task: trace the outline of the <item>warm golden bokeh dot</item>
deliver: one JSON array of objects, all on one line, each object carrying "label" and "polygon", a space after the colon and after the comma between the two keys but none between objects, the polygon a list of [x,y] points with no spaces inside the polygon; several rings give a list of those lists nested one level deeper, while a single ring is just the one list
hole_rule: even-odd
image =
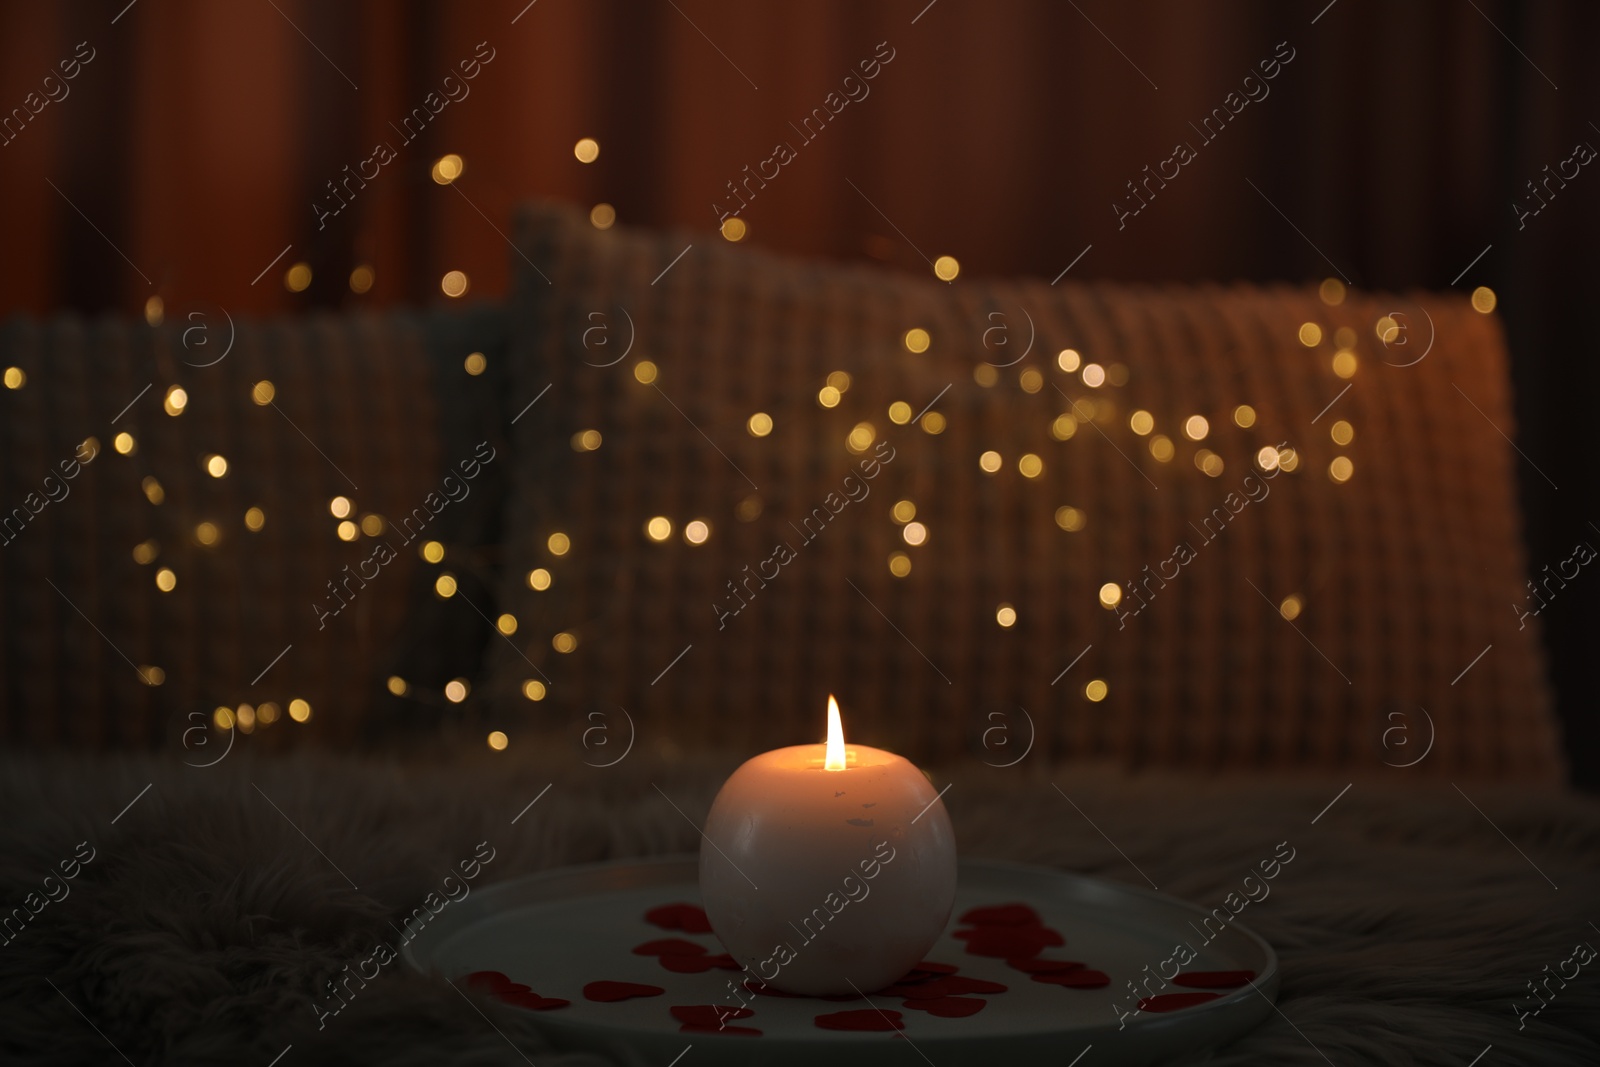
[{"label": "warm golden bokeh dot", "polygon": [[132,555],[136,563],[143,565],[150,563],[156,558],[159,552],[159,547],[157,542],[153,540],[147,540],[135,546],[132,551]]},{"label": "warm golden bokeh dot", "polygon": [[1278,464],[1280,469],[1287,472],[1292,472],[1298,467],[1299,459],[1297,452],[1292,448],[1286,448],[1278,451]]},{"label": "warm golden bokeh dot", "polygon": [[409,685],[404,679],[396,675],[392,675],[387,680],[386,685],[387,691],[396,696],[404,696],[408,694],[409,690]]},{"label": "warm golden bokeh dot", "polygon": [[547,539],[547,547],[551,554],[557,556],[564,556],[570,550],[571,542],[569,536],[562,532],[554,532]]},{"label": "warm golden bokeh dot", "polygon": [[1330,463],[1328,471],[1330,478],[1337,483],[1347,482],[1353,476],[1353,462],[1346,456],[1336,456]]},{"label": "warm golden bokeh dot", "polygon": [[312,706],[302,698],[293,698],[288,705],[288,715],[293,721],[302,723],[308,721],[312,716]]},{"label": "warm golden bokeh dot", "polygon": [[1347,445],[1353,440],[1354,434],[1353,426],[1347,421],[1338,419],[1330,428],[1330,437],[1338,445]]},{"label": "warm golden bokeh dot", "polygon": [[1078,431],[1078,419],[1072,413],[1062,413],[1052,421],[1050,429],[1052,437],[1060,441],[1070,440]]},{"label": "warm golden bokeh dot", "polygon": [[1043,463],[1039,456],[1028,452],[1018,459],[1018,470],[1024,477],[1032,479],[1042,475]]},{"label": "warm golden bokeh dot", "polygon": [[172,386],[167,390],[163,402],[163,407],[166,413],[175,417],[182,414],[186,407],[189,399],[186,390],[178,386]]},{"label": "warm golden bokeh dot", "polygon": [[558,653],[567,654],[575,650],[579,644],[576,635],[569,632],[558,632],[552,639],[552,646]]},{"label": "warm golden bokeh dot", "polygon": [[895,401],[888,407],[888,416],[891,422],[896,425],[903,425],[910,421],[913,413],[909,404],[903,401]]},{"label": "warm golden bokeh dot", "polygon": [[1346,287],[1340,279],[1329,277],[1322,282],[1319,289],[1319,296],[1324,303],[1329,306],[1337,306],[1344,301],[1346,294]]},{"label": "warm golden bokeh dot", "polygon": [[158,295],[152,295],[146,301],[144,307],[144,316],[148,326],[154,327],[160,326],[164,320],[164,300]]},{"label": "warm golden bokeh dot", "polygon": [[218,541],[220,534],[219,529],[215,523],[207,521],[197,524],[195,530],[195,538],[201,545],[208,546],[214,545]]},{"label": "warm golden bokeh dot", "polygon": [[1212,477],[1219,477],[1226,466],[1222,457],[1208,449],[1200,449],[1195,456],[1195,464],[1202,472]]},{"label": "warm golden bokeh dot", "polygon": [[1081,355],[1074,349],[1069,348],[1059,351],[1057,359],[1057,364],[1060,370],[1067,373],[1072,373],[1078,370],[1081,364]]},{"label": "warm golden bokeh dot", "polygon": [[875,439],[876,433],[875,428],[870,422],[860,422],[848,434],[846,443],[849,451],[856,454],[864,453]]},{"label": "warm golden bokeh dot", "polygon": [[536,568],[529,571],[526,577],[527,585],[535,591],[543,591],[549,589],[552,583],[552,576],[550,571],[544,568]]},{"label": "warm golden bokeh dot", "polygon": [[96,437],[90,435],[81,442],[77,450],[78,455],[88,454],[81,462],[87,464],[97,457],[101,449],[100,443]]},{"label": "warm golden bokeh dot", "polygon": [[279,708],[276,703],[269,701],[258,706],[256,712],[258,721],[263,725],[269,725],[279,718]]},{"label": "warm golden bokeh dot", "polygon": [[1303,601],[1300,596],[1293,594],[1284,598],[1279,605],[1280,614],[1284,619],[1292,621],[1302,613],[1303,607]]},{"label": "warm golden bokeh dot", "polygon": [[1019,376],[1019,386],[1023,391],[1031,394],[1037,393],[1042,389],[1044,381],[1043,376],[1037,369],[1030,368],[1021,372]]},{"label": "warm golden bokeh dot", "polygon": [[146,476],[141,481],[141,488],[148,501],[153,505],[159,505],[163,503],[165,498],[164,489],[156,478],[152,476]]},{"label": "warm golden bokeh dot", "polygon": [[1472,291],[1471,302],[1475,310],[1481,313],[1487,314],[1493,311],[1497,304],[1497,297],[1493,290],[1485,286],[1479,286]]},{"label": "warm golden bokeh dot", "polygon": [[376,537],[384,531],[385,523],[382,517],[376,514],[367,514],[360,519],[360,526],[362,533],[370,537]]},{"label": "warm golden bokeh dot", "polygon": [[375,281],[375,271],[370,265],[362,264],[355,267],[350,274],[348,280],[349,287],[353,293],[360,295],[370,291]]},{"label": "warm golden bokeh dot", "polygon": [[441,598],[448,599],[456,593],[458,586],[457,580],[451,573],[443,573],[436,577],[434,584],[435,593]]},{"label": "warm golden bokeh dot", "polygon": [[499,751],[505,750],[509,743],[507,735],[502,731],[496,730],[490,732],[487,736],[487,744],[492,750]]},{"label": "warm golden bokeh dot", "polygon": [[297,262],[287,269],[284,276],[284,287],[291,292],[302,292],[310,286],[313,276],[311,268],[306,262]]},{"label": "warm golden bokeh dot", "polygon": [[496,629],[503,635],[509,636],[515,633],[518,627],[518,621],[515,616],[509,613],[502,613],[496,620]]},{"label": "warm golden bokeh dot", "polygon": [[162,667],[150,665],[145,665],[136,669],[142,680],[147,686],[155,687],[163,684],[166,676]]},{"label": "warm golden bokeh dot", "polygon": [[255,725],[255,712],[253,707],[246,703],[241,703],[234,713],[235,722],[240,731],[247,734],[251,732]]},{"label": "warm golden bokeh dot", "polygon": [[583,137],[576,142],[574,149],[575,158],[580,162],[585,164],[592,163],[597,159],[600,153],[600,145],[596,139],[589,137]]},{"label": "warm golden bokeh dot", "polygon": [[1168,462],[1175,456],[1175,448],[1172,442],[1166,435],[1156,434],[1150,438],[1149,448],[1153,458],[1160,462]]},{"label": "warm golden bokeh dot", "polygon": [[1236,407],[1233,413],[1233,419],[1236,425],[1241,428],[1251,428],[1257,420],[1257,415],[1253,407],[1247,404],[1241,404]]},{"label": "warm golden bokeh dot", "polygon": [[1003,628],[1010,628],[1014,626],[1017,620],[1017,612],[1010,603],[1002,603],[996,609],[995,618],[998,625]]},{"label": "warm golden bokeh dot", "polygon": [[756,412],[747,419],[747,432],[754,437],[764,437],[771,433],[773,426],[771,416],[764,412]]},{"label": "warm golden bokeh dot", "polygon": [[219,479],[225,476],[228,470],[228,463],[224,456],[217,454],[208,454],[204,459],[204,468],[211,477]]},{"label": "warm golden bokeh dot", "polygon": [[1191,416],[1185,420],[1183,428],[1185,436],[1194,441],[1202,440],[1209,434],[1209,421],[1199,414]]},{"label": "warm golden bokeh dot", "polygon": [[999,471],[1003,463],[1001,455],[997,451],[989,450],[981,454],[979,460],[979,467],[987,473],[994,473]]},{"label": "warm golden bokeh dot", "polygon": [[947,422],[944,416],[937,411],[924,414],[919,422],[924,432],[930,435],[938,435],[946,428]]},{"label": "warm golden bokeh dot", "polygon": [[908,554],[898,551],[891,553],[888,559],[888,566],[892,575],[898,578],[902,578],[908,575],[912,569],[912,562]]},{"label": "warm golden bokeh dot", "polygon": [[1375,321],[1374,331],[1378,339],[1386,345],[1397,339],[1401,332],[1401,326],[1395,319],[1388,315],[1384,315]]},{"label": "warm golden bokeh dot", "polygon": [[1347,350],[1343,350],[1336,353],[1331,362],[1331,367],[1336,376],[1346,380],[1353,377],[1357,370],[1358,362],[1356,355],[1352,352]]},{"label": "warm golden bokeh dot", "polygon": [[469,280],[466,274],[459,270],[452,270],[447,272],[441,277],[440,284],[441,291],[447,298],[458,298],[466,294],[469,288]]},{"label": "warm golden bokeh dot", "polygon": [[359,529],[356,523],[350,520],[344,520],[339,522],[336,528],[336,534],[339,539],[343,541],[350,542],[355,541],[359,535]]},{"label": "warm golden bokeh dot", "polygon": [[486,368],[487,362],[486,358],[482,352],[471,352],[464,360],[463,365],[467,375],[478,376],[482,374]]},{"label": "warm golden bokeh dot", "polygon": [[1136,435],[1145,436],[1152,432],[1154,425],[1153,416],[1148,411],[1136,410],[1129,417],[1130,428]]},{"label": "warm golden bokeh dot", "polygon": [[444,691],[445,698],[453,703],[460,703],[464,701],[470,692],[469,686],[465,678],[456,678],[445,684]]},{"label": "warm golden bokeh dot", "polygon": [[1263,471],[1271,471],[1277,469],[1280,463],[1280,455],[1278,449],[1272,446],[1263,446],[1257,453],[1255,459],[1256,465]]},{"label": "warm golden bokeh dot", "polygon": [[127,455],[132,454],[136,451],[137,445],[132,435],[126,432],[119,432],[113,440],[113,448],[117,453]]},{"label": "warm golden bokeh dot", "polygon": [[163,567],[155,574],[155,583],[161,592],[170,592],[176,587],[176,573],[170,568]]},{"label": "warm golden bokeh dot", "polygon": [[235,718],[231,708],[224,706],[218,706],[212,714],[212,722],[216,728],[224,731],[233,729],[235,722]]},{"label": "warm golden bokeh dot", "polygon": [[597,229],[606,230],[612,227],[616,220],[616,212],[613,206],[608,203],[599,203],[592,208],[590,214],[591,224]]},{"label": "warm golden bokeh dot", "polygon": [[436,564],[444,560],[446,553],[445,547],[440,541],[431,540],[426,542],[420,547],[419,554],[426,562]]},{"label": "warm golden bokeh dot", "polygon": [[259,406],[266,406],[274,400],[276,393],[274,383],[269,380],[260,380],[252,387],[251,396],[253,402]]},{"label": "warm golden bokeh dot", "polygon": [[1055,514],[1056,524],[1062,529],[1069,532],[1075,532],[1083,529],[1086,524],[1087,517],[1085,512],[1078,508],[1066,505],[1057,508]]},{"label": "warm golden bokeh dot", "polygon": [[530,701],[537,702],[543,700],[547,693],[547,689],[544,683],[536,679],[529,679],[524,681],[521,687],[522,695]]},{"label": "warm golden bokeh dot", "polygon": [[903,337],[903,345],[909,352],[919,353],[926,352],[932,342],[928,331],[919,327],[915,327],[906,331]]},{"label": "warm golden bokeh dot", "polygon": [[1093,679],[1086,684],[1084,692],[1087,699],[1092,702],[1102,702],[1108,694],[1108,684],[1102,679]]},{"label": "warm golden bokeh dot", "polygon": [[592,429],[587,429],[575,433],[571,439],[571,447],[578,452],[585,452],[597,450],[601,446],[602,436],[599,431]]},{"label": "warm golden bokeh dot", "polygon": [[1307,321],[1299,327],[1298,336],[1300,343],[1306,347],[1315,347],[1321,343],[1323,332],[1321,326],[1316,323]]},{"label": "warm golden bokeh dot", "polygon": [[979,385],[985,388],[993,387],[999,380],[999,372],[993,365],[986,363],[980,363],[973,368],[973,380]]},{"label": "warm golden bokeh dot", "polygon": [[841,397],[840,391],[835,387],[830,385],[826,385],[819,390],[817,397],[817,403],[824,408],[833,408],[839,404]]},{"label": "warm golden bokeh dot", "polygon": [[933,270],[937,278],[943,281],[952,281],[959,275],[960,269],[959,263],[953,256],[941,255],[933,262]]},{"label": "warm golden bokeh dot", "polygon": [[686,524],[683,531],[683,537],[686,542],[692,545],[700,545],[705,543],[710,535],[710,527],[708,521],[701,519],[695,519]]},{"label": "warm golden bokeh dot", "polygon": [[852,381],[851,377],[846,371],[838,370],[829,373],[826,380],[826,384],[835,388],[842,394],[850,388]]},{"label": "warm golden bokeh dot", "polygon": [[1106,582],[1098,589],[1098,599],[1101,606],[1109,610],[1113,609],[1121,603],[1122,597],[1122,590],[1115,582]]},{"label": "warm golden bokeh dot", "polygon": [[648,520],[644,527],[646,535],[650,540],[657,542],[664,542],[672,535],[672,522],[666,516],[654,516]]},{"label": "warm golden bokeh dot", "polygon": [[652,384],[658,376],[658,367],[650,360],[641,360],[634,368],[634,376],[641,384]]},{"label": "warm golden bokeh dot", "polygon": [[730,217],[721,223],[720,230],[721,236],[730,242],[738,243],[748,234],[748,225],[739,217]]},{"label": "warm golden bokeh dot", "polygon": [[891,516],[895,522],[903,525],[913,520],[916,514],[916,506],[910,499],[902,499],[894,504],[891,509]]},{"label": "warm golden bokeh dot", "polygon": [[1085,386],[1096,388],[1104,384],[1106,379],[1105,369],[1097,363],[1090,363],[1083,366],[1081,373],[1081,378]]},{"label": "warm golden bokeh dot", "polygon": [[458,154],[449,153],[436,160],[431,167],[431,177],[437,184],[446,185],[457,179],[464,171],[464,161]]},{"label": "warm golden bokeh dot", "polygon": [[922,546],[926,541],[928,535],[926,525],[918,521],[913,521],[906,524],[902,530],[902,537],[905,543],[913,547]]}]

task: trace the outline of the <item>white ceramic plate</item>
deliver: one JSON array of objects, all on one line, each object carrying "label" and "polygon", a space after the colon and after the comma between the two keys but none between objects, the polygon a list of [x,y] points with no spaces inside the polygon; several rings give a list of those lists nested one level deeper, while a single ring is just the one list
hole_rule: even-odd
[{"label": "white ceramic plate", "polygon": [[[1027,903],[1067,941],[1044,955],[1083,962],[1111,976],[1109,988],[1077,989],[1039,983],[1000,959],[969,955],[951,927],[926,958],[958,966],[961,974],[1005,983],[1008,993],[986,995],[986,1008],[967,1018],[942,1018],[903,1008],[900,998],[868,995],[872,1007],[901,1011],[904,1033],[832,1031],[815,1026],[815,1015],[869,1006],[811,999],[754,998],[754,1015],[729,1024],[762,1029],[763,1037],[681,1032],[670,1006],[729,1003],[726,982],[740,973],[719,969],[691,975],[668,972],[655,957],[633,955],[632,948],[654,939],[683,938],[723,952],[714,935],[662,929],[645,921],[644,912],[661,904],[699,901],[694,855],[558,869],[485,887],[444,909],[402,952],[410,965],[460,982],[473,971],[499,971],[543,996],[571,1000],[569,1007],[535,1013],[539,1025],[558,1048],[601,1052],[630,1067],[664,1067],[693,1045],[683,1067],[754,1064],[775,1065],[933,1064],[944,1067],[1026,1062],[1095,1067],[1151,1064],[1172,1058],[1196,1056],[1242,1035],[1271,1013],[1279,982],[1277,957],[1267,943],[1234,920],[1205,942],[1207,910],[1158,893],[1050,869],[983,862],[962,862],[953,917],[984,904]],[[1180,942],[1199,953],[1183,971],[1254,971],[1255,981],[1210,1001],[1167,1013],[1140,1012],[1119,1023],[1118,1007],[1131,1012],[1136,999],[1125,983],[1158,971]],[[600,1004],[584,999],[582,987],[598,978],[663,986],[662,995]],[[1198,992],[1169,984],[1161,993]]]}]

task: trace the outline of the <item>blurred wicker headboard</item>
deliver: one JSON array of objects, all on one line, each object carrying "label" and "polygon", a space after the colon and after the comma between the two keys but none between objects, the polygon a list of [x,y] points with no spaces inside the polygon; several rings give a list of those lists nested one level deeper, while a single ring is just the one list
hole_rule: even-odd
[{"label": "blurred wicker headboard", "polygon": [[[409,678],[434,685],[475,670],[487,627],[463,602],[435,599],[403,521],[441,489],[442,478],[486,440],[503,451],[498,404],[503,324],[498,311],[233,322],[216,308],[157,327],[104,320],[11,321],[0,328],[0,366],[16,369],[0,394],[0,680],[0,729],[13,744],[161,747],[197,764],[216,757],[226,737],[188,732],[222,707],[267,706],[252,743],[282,744],[296,738],[338,743],[373,740],[408,707],[387,694],[384,679],[401,665]],[[491,462],[463,500],[429,511],[425,537],[456,545],[462,589],[482,590],[469,561],[496,505],[498,472]],[[486,374],[469,375],[462,361],[474,349],[488,352]],[[294,698],[311,705],[310,721],[290,720]]]},{"label": "blurred wicker headboard", "polygon": [[[510,407],[544,397],[518,421],[501,600],[523,621],[515,640],[492,646],[501,720],[514,737],[566,731],[591,712],[627,708],[645,745],[757,748],[818,738],[826,693],[839,693],[855,738],[929,759],[985,751],[986,729],[1004,720],[1019,748],[1029,727],[1043,755],[1112,757],[1137,765],[1383,767],[1422,750],[1424,713],[1438,732],[1421,773],[1556,779],[1562,765],[1535,627],[1520,629],[1511,610],[1525,579],[1510,452],[1496,429],[1513,432],[1499,324],[1452,295],[1319,297],[1316,288],[1162,287],[960,281],[947,286],[867,269],[789,260],[696,235],[594,230],[576,210],[539,205],[523,211],[517,241],[528,262],[516,295]],[[512,695],[525,678],[544,703],[535,710]],[[1383,345],[1374,329],[1393,311],[1396,330]],[[1413,749],[1396,749],[1395,725],[1410,727]]]}]

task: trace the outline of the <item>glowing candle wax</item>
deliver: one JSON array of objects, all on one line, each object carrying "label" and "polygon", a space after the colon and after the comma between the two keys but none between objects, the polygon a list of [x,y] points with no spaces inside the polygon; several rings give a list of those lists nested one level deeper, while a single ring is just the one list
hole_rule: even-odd
[{"label": "glowing candle wax", "polygon": [[787,992],[820,995],[875,991],[895,981],[917,964],[946,928],[956,890],[956,850],[948,813],[926,777],[904,758],[877,748],[844,745],[837,705],[830,696],[827,743],[780,748],[752,758],[737,769],[718,793],[707,820],[698,866],[704,906],[714,931],[751,978]]}]

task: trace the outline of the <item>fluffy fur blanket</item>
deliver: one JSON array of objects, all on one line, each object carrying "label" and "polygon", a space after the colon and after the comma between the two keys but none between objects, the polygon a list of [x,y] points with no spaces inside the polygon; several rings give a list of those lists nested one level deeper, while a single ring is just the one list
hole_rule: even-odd
[{"label": "fluffy fur blanket", "polygon": [[[697,819],[733,763],[667,764],[640,756],[600,771],[474,753],[427,765],[312,758],[253,761],[240,752],[215,768],[193,769],[150,758],[8,758],[0,762],[0,916],[22,907],[29,921],[6,926],[0,950],[0,1060],[8,1064],[246,1064],[296,1067],[317,1064],[598,1065],[594,1057],[551,1053],[531,1015],[392,966],[322,1030],[312,1004],[324,981],[391,931],[389,919],[415,905],[481,839],[498,849],[484,882],[563,864],[696,849],[698,832],[650,786],[657,782]],[[1290,841],[1298,856],[1243,919],[1277,948],[1284,966],[1279,1014],[1207,1061],[1216,1064],[1592,1065],[1600,1062],[1600,960],[1566,980],[1552,978],[1581,942],[1600,945],[1600,804],[1562,794],[1359,780],[1329,808],[1349,779],[1192,778],[1066,766],[1032,772],[957,770],[947,801],[964,853],[1075,869],[1143,885],[1134,863],[1165,891],[1212,907],[1279,841]],[[550,791],[513,826],[511,820],[550,782]]]}]

